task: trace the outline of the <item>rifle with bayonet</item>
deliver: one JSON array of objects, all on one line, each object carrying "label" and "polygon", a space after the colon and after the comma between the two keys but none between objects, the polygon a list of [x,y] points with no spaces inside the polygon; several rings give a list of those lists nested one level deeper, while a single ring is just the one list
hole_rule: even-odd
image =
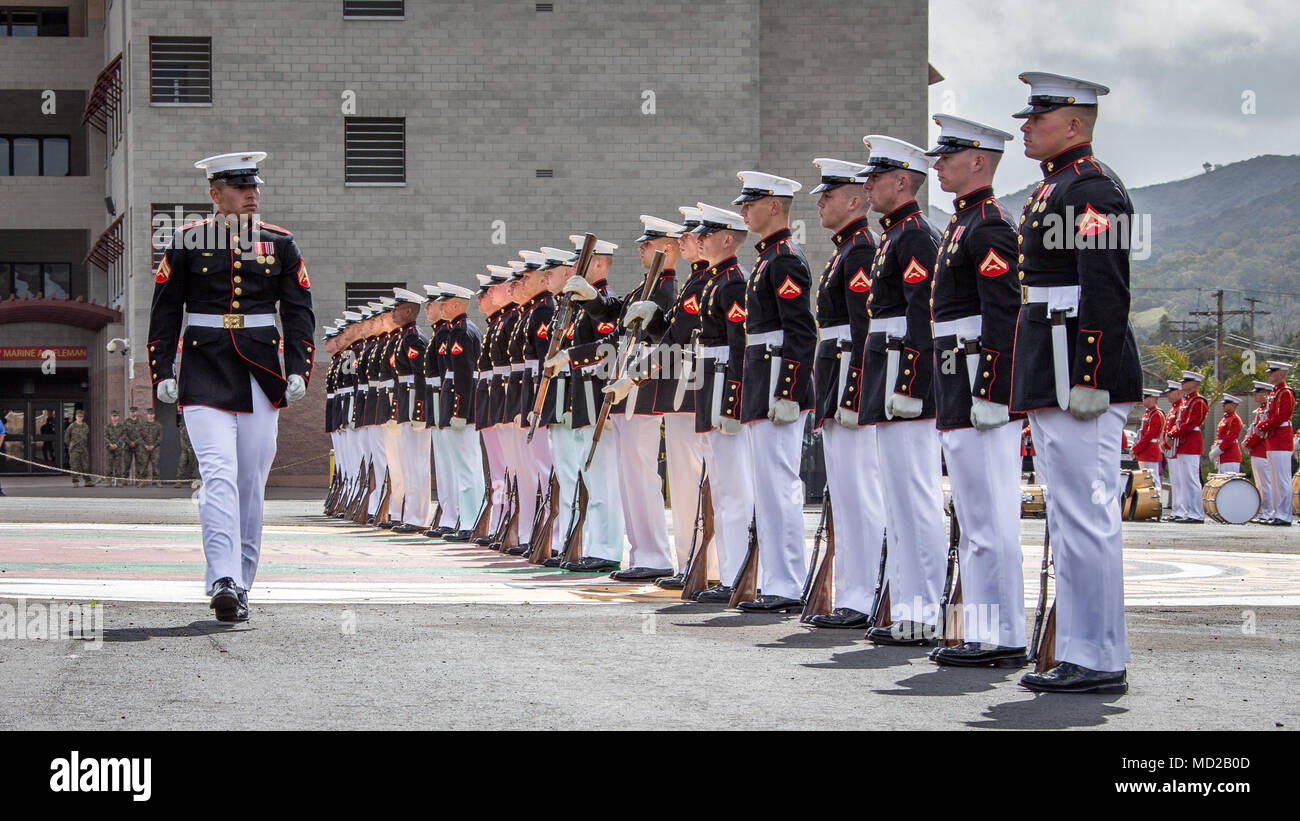
[{"label": "rifle with bayonet", "polygon": [[575,508],[571,517],[569,530],[566,534],[562,560],[565,563],[575,562],[583,558],[583,540],[582,535],[586,517],[589,497],[583,473],[579,471],[574,503]]},{"label": "rifle with bayonet", "polygon": [[554,527],[558,515],[559,495],[558,479],[553,468],[549,480],[546,493],[541,505],[540,525],[535,525],[531,540],[528,561],[532,564],[541,564],[545,559],[550,558]]},{"label": "rifle with bayonet", "polygon": [[[558,320],[552,327],[558,328],[559,332],[551,332],[546,357],[541,362],[541,376],[526,442],[531,443],[538,427],[543,411],[546,396],[555,375],[546,373],[545,363],[558,354],[575,311],[571,294],[566,293],[561,296],[556,316]],[[586,233],[574,270],[575,275],[585,280],[597,239],[592,233]],[[556,405],[557,416],[563,411]]]},{"label": "rifle with bayonet", "polygon": [[[606,393],[594,425],[591,445],[583,469],[590,469],[595,452],[603,434],[604,426],[614,402],[612,393]],[[630,342],[624,355],[615,363],[616,368],[609,383],[615,382],[625,374],[631,364],[632,358],[640,348],[644,329],[642,323],[637,322]],[[656,251],[640,299],[652,299],[665,262],[666,256],[663,251]]]},{"label": "rifle with bayonet", "polygon": [[1055,601],[1044,619],[1044,615],[1047,605],[1049,570],[1052,563],[1050,552],[1050,521],[1045,518],[1044,541],[1044,548],[1040,571],[1040,589],[1036,609],[1028,660],[1035,663],[1035,672],[1043,672],[1050,669],[1056,665],[1055,652]]},{"label": "rifle with bayonet", "polygon": [[706,465],[702,465],[696,516],[691,548],[686,567],[683,572],[683,586],[680,599],[684,601],[693,601],[696,593],[705,589],[708,585],[708,546],[714,535],[714,526],[711,496],[711,486]]},{"label": "rifle with bayonet", "polygon": [[759,567],[758,554],[759,548],[755,516],[751,522],[749,533],[749,543],[745,559],[733,585],[733,591],[728,604],[728,608],[735,608],[743,601],[750,601],[758,598],[758,575]]},{"label": "rifle with bayonet", "polygon": [[939,609],[939,616],[941,620],[939,646],[951,647],[960,644],[964,637],[964,624],[962,612],[962,597],[960,573],[959,543],[961,529],[954,502],[952,502],[949,509],[950,521],[946,576]]},{"label": "rifle with bayonet", "polygon": [[892,623],[889,582],[886,576],[886,569],[888,546],[888,537],[887,532],[882,536],[881,555],[871,614],[871,627],[889,627]]}]

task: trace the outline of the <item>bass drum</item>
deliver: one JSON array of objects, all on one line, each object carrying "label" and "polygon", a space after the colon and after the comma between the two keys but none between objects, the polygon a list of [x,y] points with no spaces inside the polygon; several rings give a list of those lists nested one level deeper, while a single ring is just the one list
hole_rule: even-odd
[{"label": "bass drum", "polygon": [[1123,520],[1131,521],[1159,519],[1161,511],[1161,501],[1154,485],[1150,471],[1146,469],[1120,471],[1124,475],[1125,493],[1122,499],[1121,511]]},{"label": "bass drum", "polygon": [[1297,473],[1293,478],[1293,515],[1300,515],[1300,473]]},{"label": "bass drum", "polygon": [[1203,501],[1206,514],[1216,521],[1221,523],[1246,524],[1259,513],[1260,495],[1256,487],[1241,474],[1213,474],[1208,479],[1203,489]]},{"label": "bass drum", "polygon": [[1043,485],[1029,485],[1022,487],[1022,518],[1045,518],[1046,511]]}]

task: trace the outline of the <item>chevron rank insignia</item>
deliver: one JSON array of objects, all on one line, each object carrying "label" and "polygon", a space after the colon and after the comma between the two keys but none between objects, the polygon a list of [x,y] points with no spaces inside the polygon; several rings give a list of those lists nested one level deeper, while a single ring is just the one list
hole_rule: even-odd
[{"label": "chevron rank insignia", "polygon": [[1008,263],[999,256],[994,249],[990,249],[984,259],[979,266],[979,273],[988,277],[996,277],[1006,273],[1009,269]]},{"label": "chevron rank insignia", "polygon": [[1091,204],[1087,204],[1078,225],[1078,233],[1082,236],[1095,236],[1107,230],[1111,226],[1108,218],[1095,210]]},{"label": "chevron rank insignia", "polygon": [[922,282],[928,278],[929,274],[927,269],[923,266],[913,257],[903,272],[902,277],[905,282],[911,284],[916,284]]},{"label": "chevron rank insignia", "polygon": [[734,302],[726,315],[727,320],[733,322],[743,322],[746,317],[746,310],[738,303]]},{"label": "chevron rank insignia", "polygon": [[700,308],[699,302],[696,295],[693,294],[683,302],[683,309],[689,313],[695,315],[699,314]]},{"label": "chevron rank insignia", "polygon": [[463,349],[458,342],[454,342],[451,349],[451,354],[456,355],[463,353]]},{"label": "chevron rank insignia", "polygon": [[155,277],[155,283],[160,284],[166,283],[169,280],[171,272],[169,263],[165,255],[164,256],[158,267]]},{"label": "chevron rank insignia", "polygon": [[860,293],[868,292],[870,289],[870,279],[864,268],[859,268],[858,272],[853,276],[849,283],[849,289],[855,292]]},{"label": "chevron rank insignia", "polygon": [[802,289],[787,276],[787,277],[778,288],[777,293],[780,297],[787,299],[795,298],[803,293]]}]

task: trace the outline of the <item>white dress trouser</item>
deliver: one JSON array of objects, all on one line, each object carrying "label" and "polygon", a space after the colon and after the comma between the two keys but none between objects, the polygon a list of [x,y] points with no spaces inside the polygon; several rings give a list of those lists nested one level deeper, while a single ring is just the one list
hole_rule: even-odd
[{"label": "white dress trouser", "polygon": [[1250,456],[1255,483],[1260,495],[1259,518],[1267,519],[1271,517],[1273,511],[1271,474],[1267,457],[1260,457]]},{"label": "white dress trouser", "polygon": [[801,596],[806,570],[803,510],[805,496],[803,483],[799,475],[803,435],[808,411],[800,412],[796,422],[780,426],[765,418],[748,423],[760,568],[759,587],[763,595],[773,595],[796,599]]},{"label": "white dress trouser", "polygon": [[618,464],[621,500],[630,548],[628,556],[628,566],[671,570],[673,563],[664,513],[666,508],[661,481],[657,471],[661,416],[635,415],[630,419],[621,414],[612,418],[618,441]]},{"label": "white dress trouser", "polygon": [[573,521],[578,478],[587,452],[583,445],[582,430],[577,431],[558,423],[548,426],[552,455],[552,462],[559,494],[556,523],[553,531],[552,552],[563,552],[565,538]]},{"label": "white dress trouser", "polygon": [[1241,473],[1241,462],[1224,462],[1220,461],[1218,465],[1219,473]]},{"label": "white dress trouser", "polygon": [[1163,503],[1160,495],[1162,490],[1161,465],[1159,462],[1138,462],[1139,468],[1149,471],[1157,494],[1158,503],[1162,505]]},{"label": "white dress trouser", "polygon": [[401,522],[423,528],[428,526],[431,516],[431,471],[430,464],[431,442],[431,431],[427,428],[416,430],[410,422],[400,425],[401,438],[400,453],[405,492],[401,510]]},{"label": "white dress trouser", "polygon": [[482,465],[482,451],[479,444],[479,436],[472,424],[458,430],[450,428],[441,431],[444,449],[447,453],[451,485],[447,496],[455,496],[459,522],[454,525],[459,529],[467,530],[472,528],[483,498],[485,482]]},{"label": "white dress trouser", "polygon": [[1177,499],[1176,516],[1198,520],[1204,520],[1203,501],[1200,474],[1200,454],[1179,454],[1171,462],[1171,478]]},{"label": "white dress trouser", "polygon": [[742,425],[740,431],[733,435],[724,434],[717,428],[707,433],[712,461],[708,467],[714,514],[715,543],[718,556],[719,579],[723,585],[733,585],[741,569],[748,549],[749,531],[755,512],[754,484],[747,477],[752,476],[752,453],[749,440],[751,427]]},{"label": "white dress trouser", "polygon": [[1006,424],[989,431],[978,431],[973,428],[946,431],[941,434],[960,534],[959,563],[963,602],[964,640],[1015,648],[1026,647],[1026,626],[1024,610],[1023,561],[1020,540],[1020,424]]},{"label": "white dress trouser", "polygon": [[385,474],[388,469],[387,456],[383,425],[373,425],[365,427],[367,454],[374,467],[375,491],[371,493],[367,509],[367,514],[373,516],[377,514],[381,496],[380,490],[382,486]]},{"label": "white dress trouser", "polygon": [[1094,670],[1113,672],[1123,670],[1130,657],[1124,612],[1121,520],[1117,503],[1122,430],[1131,404],[1114,404],[1098,418],[1083,423],[1057,408],[1029,412],[1037,459],[1045,460],[1050,480],[1046,493],[1047,521],[1050,528],[1056,574],[1056,658]]},{"label": "white dress trouser", "polygon": [[1268,450],[1267,455],[1270,480],[1270,499],[1272,503],[1272,518],[1288,522],[1292,520],[1292,501],[1291,472],[1292,450]]},{"label": "white dress trouser", "polygon": [[236,413],[203,406],[186,406],[182,410],[203,484],[198,499],[206,566],[205,584],[209,596],[216,581],[229,577],[244,591],[252,588],[260,557],[265,485],[276,451],[278,412],[251,375],[252,413]]},{"label": "white dress trouser", "polygon": [[[583,530],[583,555],[622,563],[625,550],[625,526],[619,474],[620,460],[620,443],[616,430],[606,430],[593,456],[591,466],[583,470],[582,477],[588,492],[587,514]],[[590,425],[573,432],[576,438],[580,435],[580,464],[585,461],[595,430]]]},{"label": "white dress trouser", "polygon": [[488,531],[495,532],[505,511],[506,494],[505,473],[506,468],[504,455],[500,441],[497,427],[493,426],[480,431],[488,459],[489,469],[488,480],[492,495],[491,500],[492,506]]},{"label": "white dress trouser", "polygon": [[[668,413],[663,416],[665,428],[665,452],[676,566],[681,573],[685,571],[695,533],[695,522],[699,499],[699,485],[708,447],[706,435],[695,432],[695,417],[693,413]],[[715,551],[710,545],[706,554],[709,558],[708,578],[718,578]]]},{"label": "white dress trouser", "polygon": [[883,482],[888,540],[888,573],[891,580],[891,615],[895,621],[909,621],[939,626],[938,606],[946,573],[946,545],[942,504],[940,438],[933,419],[927,420],[897,420],[876,425],[879,459],[886,476]]},{"label": "white dress trouser", "polygon": [[402,452],[402,424],[394,426],[385,425],[381,426],[386,457],[389,470],[390,496],[388,519],[395,522],[402,521],[402,512],[406,497],[405,462]]},{"label": "white dress trouser", "polygon": [[836,540],[833,574],[835,606],[849,608],[868,615],[873,604],[885,527],[885,512],[882,488],[883,481],[877,449],[877,431],[875,426],[845,428],[830,419],[822,425],[822,438],[827,480],[832,502],[832,515]]},{"label": "white dress trouser", "polygon": [[433,527],[456,527],[459,514],[459,497],[456,491],[454,474],[452,466],[453,460],[446,435],[450,428],[431,428],[431,440],[433,455],[433,466],[438,502],[441,507],[440,519],[431,523]]}]

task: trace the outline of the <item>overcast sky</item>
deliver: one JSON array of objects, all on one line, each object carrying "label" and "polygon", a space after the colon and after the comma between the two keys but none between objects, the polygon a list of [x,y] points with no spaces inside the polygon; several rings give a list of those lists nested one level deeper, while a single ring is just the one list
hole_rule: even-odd
[{"label": "overcast sky", "polygon": [[[1102,98],[1094,145],[1099,156],[1132,188],[1201,174],[1201,163],[1225,164],[1263,154],[1300,154],[1300,4],[1290,0],[1089,0],[1082,2],[1047,0],[929,0],[930,62],[946,79],[930,87],[931,112],[949,112],[1017,134],[998,170],[997,189],[1002,192],[1016,191],[1041,176],[1036,164],[1024,156],[1017,121],[1008,116],[1024,106],[1029,88],[1016,78],[1021,72],[1039,70],[1081,78],[1109,86],[1110,94]],[[930,202],[950,210],[952,196],[941,191],[931,176]],[[1255,114],[1243,114],[1243,92],[1254,91]],[[939,131],[931,122],[931,146]]]}]

